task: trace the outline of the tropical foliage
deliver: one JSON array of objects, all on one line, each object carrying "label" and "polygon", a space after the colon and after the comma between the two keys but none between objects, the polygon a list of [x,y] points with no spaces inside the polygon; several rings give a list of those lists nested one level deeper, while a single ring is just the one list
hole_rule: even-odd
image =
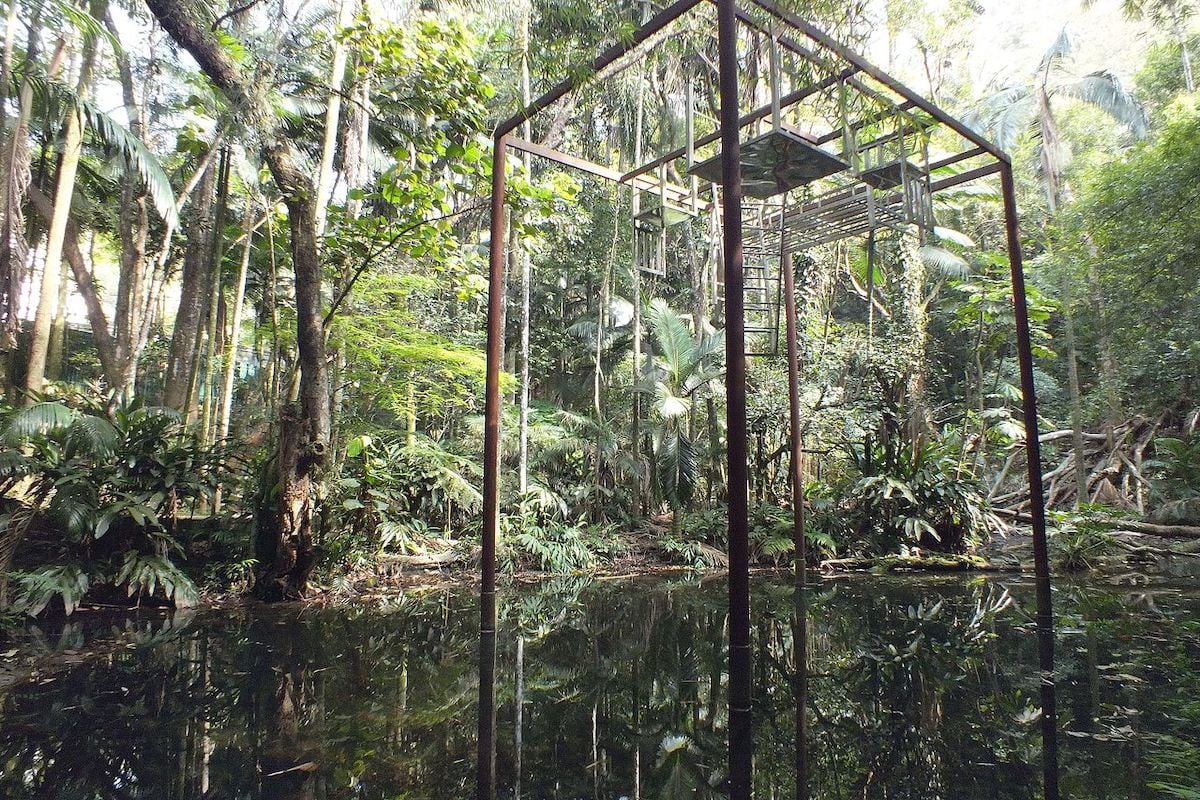
[{"label": "tropical foliage", "polygon": [[[413,565],[473,564],[480,534],[488,263],[492,244],[505,247],[500,503],[507,568],[587,572],[627,559],[661,559],[706,570],[726,563],[727,440],[721,231],[715,216],[689,213],[636,245],[631,217],[653,211],[650,194],[531,156],[546,146],[621,166],[683,145],[685,102],[716,112],[716,81],[684,52],[717,58],[711,30],[693,30],[637,69],[617,71],[533,118],[508,153],[508,234],[503,244],[487,241],[491,129],[565,74],[582,75],[579,55],[628,35],[641,20],[641,5],[534,1],[503,9],[461,3],[388,10],[357,0],[239,5],[182,0],[13,2],[8,5],[0,100],[0,382],[11,407],[0,465],[7,532],[2,567],[26,609],[66,608],[119,587],[130,601],[184,597],[188,575],[215,577],[269,599],[304,597],[312,575],[325,585]],[[795,7],[852,45],[888,44],[887,66],[1011,152],[1016,169],[1049,499],[1062,512],[1095,502],[1169,526],[1194,520],[1195,376],[1200,369],[1193,187],[1200,179],[1200,117],[1192,91],[1192,4],[1147,1],[1087,10],[1117,26],[1157,25],[1124,64],[1096,51],[1095,27],[1050,32],[1027,63],[1007,64],[983,83],[967,65],[991,52],[975,31],[991,13],[971,2],[837,3],[813,0]],[[1022,414],[1000,196],[992,178],[939,191],[928,235],[896,229],[808,249],[788,263],[796,282],[804,531],[813,558],[974,549],[1025,517]],[[789,391],[780,314],[767,314],[748,331],[749,488],[753,558],[783,568],[793,557]],[[766,73],[765,61],[745,64],[747,81]],[[691,751],[675,742],[663,770]]]}]

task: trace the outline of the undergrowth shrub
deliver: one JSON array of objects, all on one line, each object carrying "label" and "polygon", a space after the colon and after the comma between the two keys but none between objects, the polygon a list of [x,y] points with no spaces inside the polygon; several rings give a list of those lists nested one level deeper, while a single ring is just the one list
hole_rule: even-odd
[{"label": "undergrowth shrub", "polygon": [[[179,569],[174,560],[184,553],[177,536],[180,517],[211,498],[227,467],[222,448],[204,445],[176,412],[135,402],[108,411],[98,404],[74,408],[59,402],[41,402],[12,413],[5,422],[0,450],[0,492],[5,506],[0,517],[0,549],[17,565],[14,607],[36,615],[57,602],[68,615],[86,598],[102,596],[108,601],[190,603],[197,597],[193,581]],[[10,562],[0,563],[0,582],[8,575]]]}]

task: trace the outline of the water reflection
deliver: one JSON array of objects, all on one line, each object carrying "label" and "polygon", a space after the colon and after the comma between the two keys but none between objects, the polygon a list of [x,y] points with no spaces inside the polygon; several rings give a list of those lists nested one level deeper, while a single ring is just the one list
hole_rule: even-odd
[{"label": "water reflection", "polygon": [[[248,609],[225,615],[208,614],[162,630],[103,619],[63,636],[50,630],[28,645],[83,661],[0,693],[0,798],[215,798],[528,799],[711,798],[728,793],[727,740],[729,729],[725,597],[721,583],[638,582],[607,584],[563,581],[502,594],[496,634],[478,637],[479,601],[467,591],[413,595],[384,608]],[[756,798],[1029,800],[1043,795],[1043,770],[1062,735],[1062,795],[1110,800],[1153,796],[1151,782],[1196,787],[1200,638],[1200,597],[1159,588],[1147,604],[1123,589],[1065,588],[1057,599],[1064,623],[1056,634],[1057,683],[1042,684],[1031,586],[984,581],[898,581],[876,578],[820,583],[801,591],[786,583],[757,586],[753,610],[755,754],[751,780]],[[1045,726],[1047,698],[1059,699],[1058,726]]]},{"label": "water reflection", "polygon": [[[794,793],[796,800],[810,799],[809,680],[809,587],[798,582],[792,590],[792,608],[786,637],[771,643],[771,625],[760,626],[761,655],[782,673],[789,673],[790,702],[793,713]],[[736,780],[746,787],[759,787],[761,797],[785,797],[784,783],[764,753],[759,755],[758,768],[717,781],[715,772],[706,779],[700,770],[689,769],[688,759],[701,749],[687,740],[687,735],[701,736],[700,694],[695,695],[689,734],[669,736],[661,743],[656,765],[669,768],[661,787],[661,797],[704,797],[727,793]],[[496,800],[497,716],[496,633],[487,631],[479,636],[479,719],[477,800]],[[1042,794],[1045,800],[1058,800],[1057,729],[1055,725],[1055,684],[1053,672],[1038,672],[1040,707],[1035,715],[1029,707],[1022,711],[1026,719],[1041,716]],[[640,766],[640,661],[634,662],[632,671],[633,711],[632,728],[634,767],[628,791],[603,791],[599,770],[598,741],[604,737],[598,729],[597,706],[592,707],[592,797],[641,797],[642,781]],[[524,632],[517,623],[515,672],[513,797],[520,800],[524,731]],[[904,774],[889,769],[878,782],[868,777],[863,797],[944,796],[908,793]],[[928,622],[939,617],[942,599],[930,607],[908,607],[906,617],[921,622],[919,635],[906,648],[907,655],[915,654],[929,630]],[[1007,592],[986,601],[978,601],[967,628],[1008,607]],[[764,725],[775,740],[781,718],[769,713]],[[778,691],[785,682],[774,682],[765,669],[759,674],[762,684]],[[1047,629],[1037,625],[1038,653],[1045,653]],[[902,661],[894,644],[887,644],[884,651],[896,657],[892,663]],[[836,795],[825,791],[820,795],[841,797],[843,785],[835,779]],[[828,713],[818,712],[818,719],[833,729]],[[708,698],[709,712],[716,712],[717,696]],[[714,679],[707,688],[715,693],[721,682]],[[883,713],[902,713],[901,709],[884,709]],[[819,678],[832,679],[834,674],[822,674]],[[931,677],[922,673],[920,683]],[[984,796],[1007,796],[995,792]],[[864,653],[869,661],[877,657]],[[680,730],[689,729],[686,720]]]}]

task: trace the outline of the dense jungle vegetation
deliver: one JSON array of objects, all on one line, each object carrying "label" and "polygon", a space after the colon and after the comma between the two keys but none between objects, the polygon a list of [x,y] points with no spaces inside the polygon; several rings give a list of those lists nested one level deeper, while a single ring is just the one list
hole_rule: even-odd
[{"label": "dense jungle vegetation", "polygon": [[[479,540],[490,132],[499,121],[658,8],[654,3],[533,0],[503,4],[313,0],[203,3],[192,0],[7,0],[0,82],[0,491],[0,605],[17,612],[71,611],[81,603],[193,603],[207,586],[275,599],[303,597],[315,584],[343,592],[416,566],[472,564]],[[1092,28],[1047,31],[1039,53],[982,79],[974,71],[988,4],[964,0],[792,0],[794,6],[1008,149],[1016,160],[1054,548],[1061,567],[1086,567],[1109,546],[1114,526],[1200,539],[1200,303],[1200,109],[1193,89],[1194,5],[1182,0],[1078,3],[1077,13],[1136,43],[1137,63],[1080,64],[1075,51]],[[587,176],[513,158],[506,332],[502,565],[509,570],[586,571],[651,560],[702,568],[725,562],[723,324],[714,221],[702,217],[672,233],[674,258],[661,278],[636,274],[628,191]],[[859,240],[816,249],[796,261],[810,552],[815,559],[973,551],[996,534],[1018,530],[1028,504],[1008,269],[998,185],[984,180],[938,196],[936,241],[881,234],[873,257]],[[526,136],[586,154],[679,143],[681,120],[653,115],[689,69],[701,102],[715,107],[716,62],[686,62],[668,46],[636,75],[556,106]],[[752,546],[760,564],[786,564],[792,551],[785,358],[782,353],[753,358],[750,367]]]}]

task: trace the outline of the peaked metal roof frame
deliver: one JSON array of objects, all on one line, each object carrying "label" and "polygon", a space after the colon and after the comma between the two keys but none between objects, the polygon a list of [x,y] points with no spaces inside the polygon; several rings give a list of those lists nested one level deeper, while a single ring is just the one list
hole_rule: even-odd
[{"label": "peaked metal roof frame", "polygon": [[[683,150],[669,152],[626,173],[511,136],[518,127],[590,81],[627,67],[666,38],[670,25],[703,4],[716,5],[720,112],[718,130],[697,140],[703,145],[720,141],[723,189],[721,203],[725,288],[729,578],[729,787],[732,800],[750,800],[751,789],[752,742],[746,402],[745,310],[743,306],[743,250],[740,136],[742,128],[773,113],[769,106],[741,114],[737,54],[739,24],[777,36],[781,46],[826,72],[828,77],[816,85],[791,92],[779,101],[793,104],[842,82],[905,113],[915,108],[957,134],[971,146],[930,166],[931,170],[989,155],[987,163],[930,182],[933,190],[1000,173],[1016,327],[1033,534],[1041,683],[1044,793],[1047,798],[1058,798],[1053,621],[1032,353],[1012,166],[1008,155],[976,131],[805,20],[769,0],[677,0],[656,13],[626,41],[610,46],[593,59],[583,79],[566,78],[496,128],[493,161],[485,402],[480,644],[481,670],[490,684],[480,686],[478,797],[495,797],[495,751],[485,754],[484,745],[495,741],[494,672],[496,624],[496,545],[499,533],[500,421],[500,373],[503,355],[506,155],[510,147],[610,180],[645,189],[656,188],[672,199],[682,199],[690,191],[678,185],[660,186],[653,170],[685,154]],[[797,582],[803,587],[806,575],[799,427],[798,373],[794,287],[786,280],[787,326]],[[891,101],[865,81],[871,80],[896,97]],[[766,15],[770,23],[761,22],[748,8]],[[843,132],[831,131],[823,140],[834,141]]]}]

